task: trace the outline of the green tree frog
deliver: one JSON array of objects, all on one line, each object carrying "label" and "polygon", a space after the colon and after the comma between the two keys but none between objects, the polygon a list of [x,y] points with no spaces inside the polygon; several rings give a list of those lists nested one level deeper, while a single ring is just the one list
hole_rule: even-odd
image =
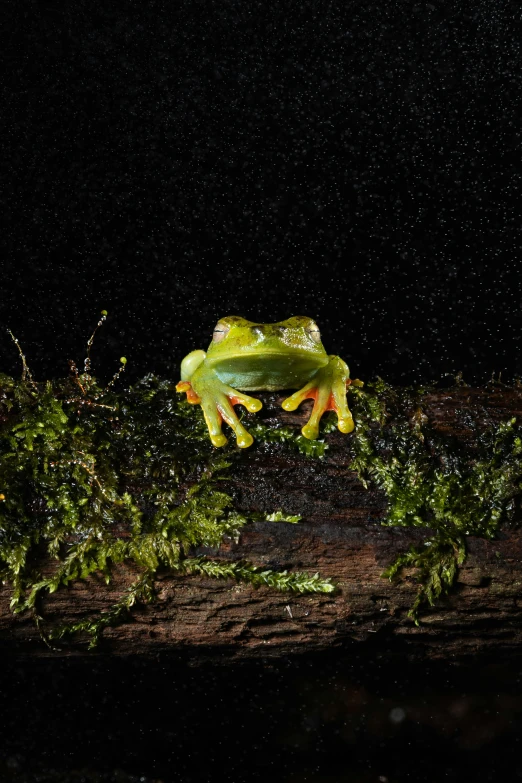
[{"label": "green tree frog", "polygon": [[[327,354],[322,344],[319,329],[312,319],[299,315],[274,324],[255,323],[238,316],[230,316],[220,319],[214,330],[212,341],[206,353],[202,350],[191,351],[181,363],[181,380],[176,387],[177,391],[186,393],[188,402],[201,405],[212,442],[215,447],[223,446],[227,440],[221,429],[223,420],[233,429],[239,447],[244,448],[252,445],[253,437],[240,422],[233,407],[241,403],[249,412],[258,412],[262,407],[262,401],[241,392],[256,391],[272,391],[297,388],[296,392],[282,402],[283,410],[294,411],[304,399],[314,399],[314,406],[309,419],[302,429],[302,434],[310,440],[317,439],[320,419],[325,411],[334,410],[337,414],[339,431],[349,434],[354,428],[354,422],[347,404],[346,389],[350,383],[348,366],[340,357]],[[353,384],[362,385],[360,381],[354,380]]]}]

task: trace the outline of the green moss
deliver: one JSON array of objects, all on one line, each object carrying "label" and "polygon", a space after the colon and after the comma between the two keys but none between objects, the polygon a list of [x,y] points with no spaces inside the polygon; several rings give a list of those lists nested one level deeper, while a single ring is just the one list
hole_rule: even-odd
[{"label": "green moss", "polygon": [[[243,515],[233,508],[231,497],[221,490],[222,480],[238,455],[234,445],[218,451],[212,447],[200,411],[180,399],[172,384],[150,375],[120,393],[112,389],[119,372],[104,390],[90,373],[90,358],[86,360],[83,374],[71,363],[71,377],[39,385],[33,380],[20,349],[25,370],[20,382],[0,374],[0,576],[11,584],[13,612],[31,611],[43,632],[38,599],[74,581],[98,573],[110,582],[112,565],[131,560],[142,570],[140,576],[112,608],[99,616],[53,631],[52,638],[87,630],[96,642],[103,628],[122,621],[136,602],[148,602],[154,598],[154,577],[161,568],[180,573],[195,572],[283,590],[302,592],[332,592],[331,581],[304,574],[261,569],[247,563],[226,563],[189,556],[196,546],[218,547],[224,537],[237,538],[241,527],[261,515]],[[38,562],[44,552],[56,559],[56,569],[49,577],[38,572]],[[263,518],[275,522],[297,522],[279,510]]]},{"label": "green moss", "polygon": [[312,441],[306,438],[300,433],[285,425],[269,427],[262,422],[257,421],[251,416],[249,417],[245,416],[246,421],[248,417],[247,429],[257,441],[267,443],[280,443],[284,444],[293,450],[303,454],[311,458],[323,458],[328,446],[323,437],[336,426],[330,416],[321,426],[321,438]]},{"label": "green moss", "polygon": [[[431,534],[423,547],[401,554],[382,575],[391,579],[399,577],[405,567],[417,569],[418,593],[409,615],[418,623],[420,609],[450,590],[466,557],[466,540],[470,535],[491,539],[496,536],[501,525],[513,519],[516,498],[522,487],[522,431],[515,418],[480,433],[475,446],[464,448],[454,438],[440,434],[431,427],[422,408],[422,398],[430,389],[396,389],[379,379],[362,389],[354,388],[352,405],[357,426],[352,443],[354,457],[352,465],[365,485],[371,481],[386,492],[389,506],[383,525],[428,528]],[[462,385],[462,378],[457,378],[457,385]]]}]

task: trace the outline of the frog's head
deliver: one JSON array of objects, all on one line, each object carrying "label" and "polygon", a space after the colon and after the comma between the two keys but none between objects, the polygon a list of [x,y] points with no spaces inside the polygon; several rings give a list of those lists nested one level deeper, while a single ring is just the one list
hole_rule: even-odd
[{"label": "frog's head", "polygon": [[304,316],[295,316],[281,322],[270,324],[255,323],[238,316],[229,316],[219,320],[213,332],[213,339],[207,351],[207,364],[215,366],[231,360],[248,360],[253,363],[258,360],[280,362],[286,359],[295,362],[304,362],[317,366],[327,363],[327,354],[322,344],[318,327],[312,319]]}]

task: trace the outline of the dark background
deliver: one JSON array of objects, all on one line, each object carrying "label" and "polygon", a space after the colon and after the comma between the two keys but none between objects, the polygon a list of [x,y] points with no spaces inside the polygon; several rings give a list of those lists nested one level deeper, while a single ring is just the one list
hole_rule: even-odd
[{"label": "dark background", "polygon": [[[180,360],[190,349],[206,346],[217,318],[234,313],[265,323],[304,313],[318,320],[327,350],[348,360],[353,375],[367,380],[378,374],[395,384],[442,380],[461,370],[468,383],[484,384],[494,372],[509,381],[521,374],[520,337],[520,64],[519,4],[503,0],[455,2],[282,2],[259,1],[105,2],[19,0],[2,4],[2,52],[8,68],[2,87],[0,176],[2,185],[0,324],[1,372],[20,373],[19,356],[4,327],[16,333],[37,380],[66,374],[69,357],[82,362],[88,338],[103,308],[110,316],[93,349],[94,373],[108,380],[125,354],[129,380],[151,372],[177,379]],[[377,649],[377,663],[343,656],[225,670],[145,662],[47,663],[9,662],[2,675],[3,715],[0,779],[34,781],[37,768],[90,769],[93,776],[119,767],[132,774],[171,780],[215,780],[223,768],[232,782],[251,779],[373,781],[497,780],[507,763],[512,780],[522,777],[516,745],[522,726],[520,659],[484,674],[483,661],[463,672],[444,665],[402,669]],[[405,713],[397,723],[390,716],[396,707]]]},{"label": "dark background", "polygon": [[[235,313],[264,323],[303,313],[318,320],[328,352],[342,354],[358,378],[379,375],[398,383],[429,381],[460,370],[469,382],[482,384],[500,370],[507,381],[521,372],[520,345],[520,79],[519,5],[501,0],[454,2],[241,2],[197,0],[102,3],[19,0],[2,5],[9,77],[3,84],[1,179],[4,191],[3,206],[1,322],[15,331],[38,378],[67,374],[67,359],[83,360],[84,346],[102,308],[111,315],[94,351],[95,370],[109,378],[124,353],[130,378],[150,372],[177,377],[180,358],[192,348],[207,346],[217,318]],[[19,372],[17,352],[4,331],[0,342],[3,370]]]}]

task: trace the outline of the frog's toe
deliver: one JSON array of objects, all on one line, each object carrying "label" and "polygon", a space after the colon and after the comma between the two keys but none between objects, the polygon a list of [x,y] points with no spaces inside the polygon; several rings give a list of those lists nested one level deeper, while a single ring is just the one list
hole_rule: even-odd
[{"label": "frog's toe", "polygon": [[253,438],[240,422],[229,399],[225,396],[219,401],[219,412],[224,421],[231,427],[235,435],[238,447],[243,448],[249,447],[253,442]]},{"label": "frog's toe", "polygon": [[287,411],[292,411],[297,409],[302,402],[306,399],[315,397],[315,391],[314,393],[315,386],[313,382],[310,382],[301,389],[291,395],[281,403],[282,408]]},{"label": "frog's toe", "polygon": [[355,426],[353,418],[351,416],[338,416],[338,428],[342,433],[347,434],[353,431]]},{"label": "frog's toe", "polygon": [[313,395],[314,399],[314,405],[310,417],[308,421],[301,431],[304,437],[315,441],[319,435],[319,427],[322,416],[327,409],[330,395],[328,389],[323,387],[318,387]]},{"label": "frog's toe", "polygon": [[238,448],[246,448],[251,446],[254,440],[252,436],[248,431],[244,430],[244,431],[240,433],[236,432],[236,440]]},{"label": "frog's toe", "polygon": [[191,404],[200,404],[201,400],[192,387],[190,381],[179,381],[175,388],[180,393],[186,392],[187,403],[188,402]]},{"label": "frog's toe", "polygon": [[259,411],[264,406],[260,400],[241,393],[231,388],[230,388],[228,393],[229,399],[232,405],[241,404],[250,412],[254,413]]},{"label": "frog's toe", "polygon": [[212,444],[216,447],[223,447],[227,442],[227,438],[222,432],[221,426],[222,424],[222,418],[215,404],[206,401],[202,403],[202,408]]},{"label": "frog's toe", "polygon": [[226,436],[221,432],[215,434],[209,433],[212,444],[216,447],[222,447],[228,442]]},{"label": "frog's toe", "polygon": [[303,436],[308,439],[313,440],[317,439],[319,433],[319,429],[318,424],[308,422],[301,430]]},{"label": "frog's toe", "polygon": [[352,432],[355,426],[352,415],[348,407],[346,393],[346,381],[343,379],[337,379],[333,385],[332,394],[328,406],[328,410],[333,410],[337,413],[338,421],[338,429],[345,434]]}]

